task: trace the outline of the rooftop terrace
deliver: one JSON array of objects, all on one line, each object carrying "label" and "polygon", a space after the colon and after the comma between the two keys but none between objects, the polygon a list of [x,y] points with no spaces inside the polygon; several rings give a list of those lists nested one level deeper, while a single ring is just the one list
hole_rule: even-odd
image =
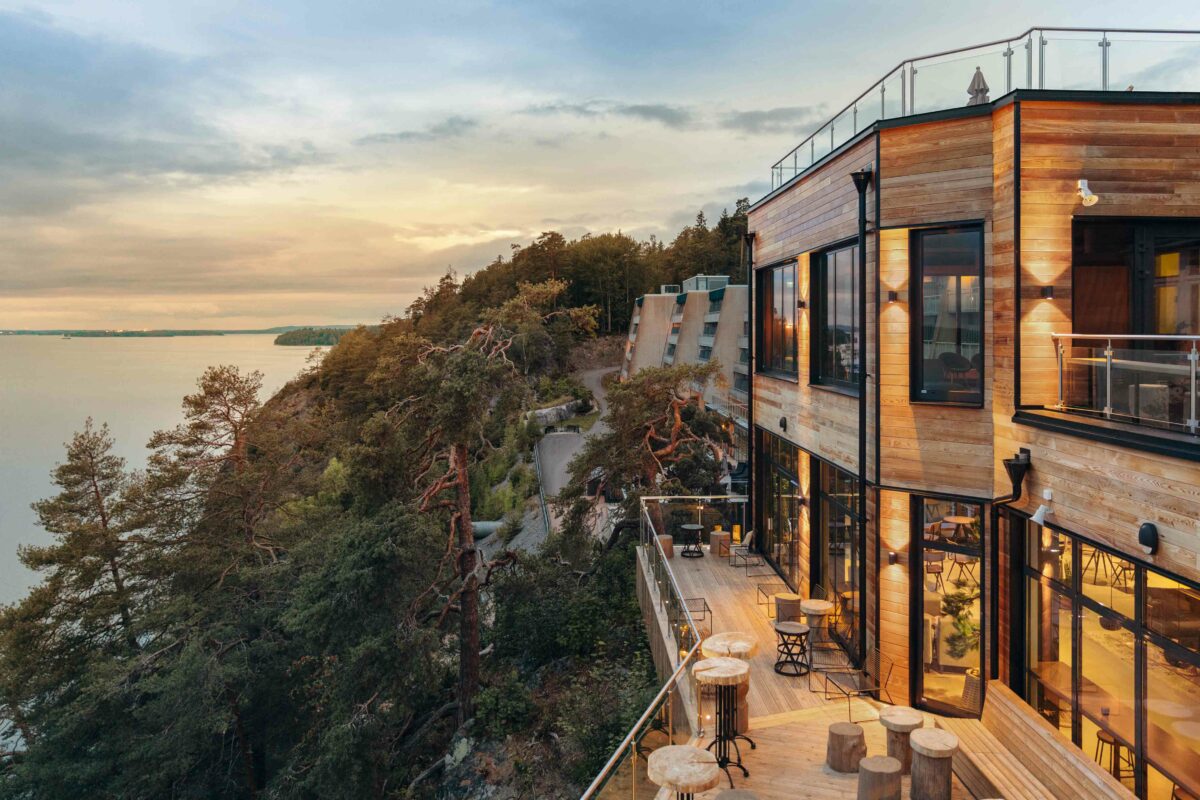
[{"label": "rooftop terrace", "polygon": [[1070,28],[1031,28],[1017,36],[908,59],[894,67],[771,167],[772,192],[813,167],[850,140],[880,121],[987,103],[1020,89],[1114,92],[1176,92],[1200,90],[1200,31],[1181,30]]}]

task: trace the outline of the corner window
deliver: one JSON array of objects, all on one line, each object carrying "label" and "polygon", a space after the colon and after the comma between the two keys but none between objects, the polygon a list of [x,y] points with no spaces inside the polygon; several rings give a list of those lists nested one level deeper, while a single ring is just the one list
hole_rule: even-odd
[{"label": "corner window", "polygon": [[839,386],[857,391],[860,367],[859,321],[858,317],[859,291],[857,271],[858,245],[851,245],[813,256],[813,383]]},{"label": "corner window", "polygon": [[758,335],[757,364],[759,371],[797,375],[797,346],[796,333],[797,311],[797,269],[795,261],[775,267],[763,269],[757,274],[758,320]]},{"label": "corner window", "polygon": [[701,347],[699,350],[699,360],[702,362],[707,362],[711,357],[712,351],[712,347]]},{"label": "corner window", "polygon": [[982,303],[983,271],[983,231],[977,227],[914,230],[911,235],[912,293],[912,400],[920,401],[980,404],[983,399]]},{"label": "corner window", "polygon": [[702,334],[704,336],[715,336],[717,329],[717,322],[708,322],[704,324]]}]

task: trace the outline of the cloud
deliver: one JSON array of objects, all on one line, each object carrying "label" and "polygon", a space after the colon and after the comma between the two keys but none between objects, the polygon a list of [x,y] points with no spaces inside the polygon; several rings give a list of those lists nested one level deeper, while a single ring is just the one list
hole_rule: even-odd
[{"label": "cloud", "polygon": [[61,213],[90,202],[159,187],[177,188],[283,172],[327,161],[329,156],[309,140],[259,141],[223,130],[213,121],[223,108],[246,102],[254,93],[204,60],[184,58],[145,47],[76,34],[55,26],[42,15],[0,13],[0,142],[0,215],[34,216]]},{"label": "cloud", "polygon": [[419,130],[412,130],[377,133],[356,139],[354,143],[358,145],[368,145],[422,142],[431,142],[459,138],[471,133],[481,127],[478,119],[463,116],[453,115]]},{"label": "cloud", "polygon": [[663,103],[622,103],[600,100],[588,100],[581,102],[557,101],[530,106],[523,109],[523,113],[540,116],[560,115],[584,118],[595,118],[605,116],[623,117],[658,123],[675,130],[683,130],[693,128],[698,122],[694,111],[688,107]]},{"label": "cloud", "polygon": [[706,110],[691,106],[663,103],[629,103],[605,100],[587,100],[581,102],[557,101],[528,106],[521,111],[526,114],[540,116],[562,115],[588,119],[603,117],[622,117],[658,123],[672,130],[730,130],[749,135],[797,134],[824,122],[824,106],[797,106],[747,110],[720,111]]},{"label": "cloud", "polygon": [[752,135],[790,133],[795,134],[803,133],[824,121],[824,107],[792,106],[758,110],[726,112],[720,116],[720,126],[725,129]]}]

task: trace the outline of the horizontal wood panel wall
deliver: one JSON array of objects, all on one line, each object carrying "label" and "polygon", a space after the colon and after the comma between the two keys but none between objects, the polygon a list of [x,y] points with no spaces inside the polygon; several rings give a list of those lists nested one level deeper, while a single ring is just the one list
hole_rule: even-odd
[{"label": "horizontal wood panel wall", "polygon": [[[1056,360],[1049,333],[1070,332],[1071,284],[1071,227],[1073,217],[1200,217],[1200,108],[1193,106],[1155,106],[1022,101],[1020,115],[1021,175],[1021,403],[1052,404],[1057,396]],[[1192,579],[1200,579],[1200,470],[1195,463],[1016,425],[997,413],[998,455],[1026,445],[1032,449],[1033,467],[1027,489],[1026,508],[1035,508],[1043,489],[1053,490],[1054,523],[1145,559],[1136,542],[1137,526],[1146,520],[1158,524],[1161,550],[1149,560]],[[1101,201],[1087,209],[1078,202],[1075,181],[1086,177]],[[1039,299],[1040,286],[1054,285],[1054,300]]]},{"label": "horizontal wood panel wall", "polygon": [[[754,423],[855,474],[858,468],[858,398],[809,385],[810,375],[811,312],[809,254],[858,236],[858,196],[849,174],[873,163],[875,155],[875,140],[870,137],[827,163],[783,193],[751,211],[748,228],[755,233],[754,260],[756,267],[766,266],[787,258],[798,258],[798,292],[810,308],[799,310],[797,330],[799,375],[795,382],[758,374],[753,376]],[[868,290],[868,320],[874,318],[874,237],[867,236]],[[864,347],[862,358],[868,372],[872,372],[873,332]],[[873,400],[868,398],[868,426],[873,424]],[[868,214],[874,214],[874,191],[868,194]],[[787,419],[786,431],[779,424],[780,418]]]},{"label": "horizontal wood panel wall", "polygon": [[[909,625],[910,605],[910,500],[908,494],[894,491],[879,491],[880,518],[878,524],[882,564],[879,571],[879,590],[880,594],[878,627],[879,647],[881,654],[893,660],[895,667],[890,687],[893,699],[899,704],[910,704],[910,629]],[[896,552],[900,558],[895,566],[886,564],[888,552]]]}]

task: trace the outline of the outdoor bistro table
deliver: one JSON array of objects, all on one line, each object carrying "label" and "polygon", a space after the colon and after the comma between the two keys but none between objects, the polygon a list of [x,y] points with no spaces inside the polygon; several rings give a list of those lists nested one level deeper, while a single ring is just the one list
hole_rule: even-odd
[{"label": "outdoor bistro table", "polygon": [[758,647],[758,642],[753,635],[738,631],[732,631],[715,634],[704,640],[701,646],[702,655],[706,658],[731,657],[744,660],[748,660],[756,654]]},{"label": "outdoor bistro table", "polygon": [[720,772],[716,757],[705,749],[688,745],[669,745],[658,748],[651,753],[647,761],[647,776],[653,783],[675,793],[676,800],[692,800],[695,793],[707,791],[719,784]]},{"label": "outdoor bistro table", "polygon": [[[707,746],[710,751],[715,746],[718,766],[726,772],[732,789],[733,781],[729,769],[731,765],[740,769],[745,777],[750,774],[742,764],[738,739],[744,739],[753,749],[757,746],[751,738],[737,732],[737,686],[749,682],[749,664],[738,658],[717,657],[704,659],[696,663],[693,668],[693,675],[699,684],[716,686],[717,737]],[[730,744],[737,758],[730,757]]]},{"label": "outdoor bistro table", "polygon": [[964,528],[971,525],[975,522],[975,518],[964,516],[946,516],[942,521],[955,525],[954,540],[961,540]]},{"label": "outdoor bistro table", "polygon": [[692,523],[689,523],[678,526],[686,533],[684,546],[681,552],[681,556],[687,558],[699,558],[704,556],[701,546],[701,533],[703,529],[703,525]]}]

